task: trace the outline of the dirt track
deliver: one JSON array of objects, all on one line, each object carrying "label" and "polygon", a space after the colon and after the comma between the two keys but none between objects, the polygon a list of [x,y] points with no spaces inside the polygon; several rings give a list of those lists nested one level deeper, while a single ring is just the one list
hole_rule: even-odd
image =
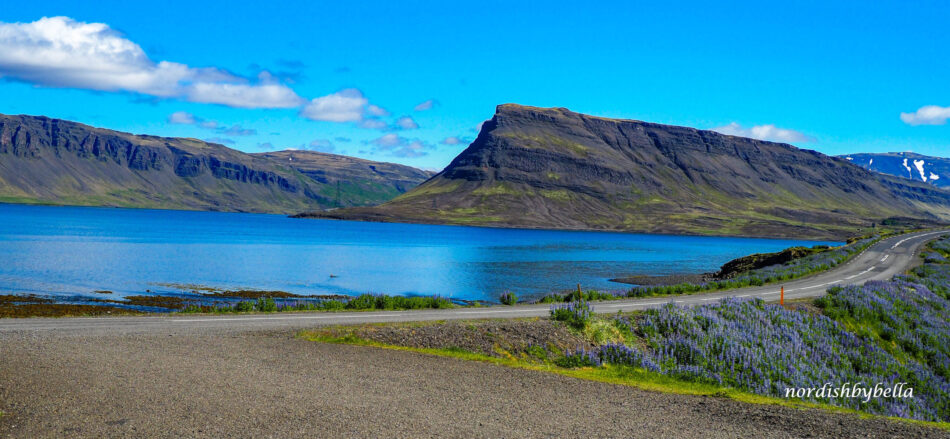
[{"label": "dirt track", "polygon": [[103,335],[99,334],[9,333],[0,334],[0,409],[8,414],[0,418],[0,437],[553,437],[950,437],[946,432],[891,421],[858,419],[854,416],[741,403],[717,398],[662,394],[531,371],[381,349],[322,344],[295,339],[288,333],[218,333],[159,332],[150,334]]}]

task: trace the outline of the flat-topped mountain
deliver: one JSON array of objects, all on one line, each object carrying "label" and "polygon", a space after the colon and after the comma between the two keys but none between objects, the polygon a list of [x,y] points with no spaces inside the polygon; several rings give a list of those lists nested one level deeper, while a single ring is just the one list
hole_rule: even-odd
[{"label": "flat-topped mountain", "polygon": [[894,152],[890,153],[860,153],[840,156],[863,168],[877,172],[911,179],[928,183],[943,188],[950,188],[950,159],[923,155],[910,152]]},{"label": "flat-topped mountain", "polygon": [[389,200],[430,177],[430,173],[406,166],[308,151],[247,154],[221,145],[188,138],[170,138],[124,133],[46,117],[0,115],[0,202],[11,202],[287,213],[316,209],[377,204]]},{"label": "flat-topped mountain", "polygon": [[950,218],[950,193],[924,183],[874,173],[841,159],[783,144],[732,136],[692,128],[589,116],[558,108],[538,108],[509,104],[499,106],[493,118],[485,123],[475,141],[434,178],[391,201],[372,208],[351,208],[300,216],[313,217],[494,226],[756,236],[839,237],[849,235],[889,217],[909,217],[935,221]]}]

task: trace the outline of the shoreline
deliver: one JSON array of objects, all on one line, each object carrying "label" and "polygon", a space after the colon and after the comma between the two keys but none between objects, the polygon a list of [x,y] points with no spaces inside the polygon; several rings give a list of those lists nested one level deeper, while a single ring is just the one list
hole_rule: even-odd
[{"label": "shoreline", "polygon": [[[433,300],[424,296],[398,296],[376,295],[348,296],[336,294],[328,295],[303,295],[274,290],[230,289],[193,284],[165,283],[155,285],[173,288],[179,292],[155,294],[147,289],[144,294],[123,296],[117,300],[102,297],[113,292],[99,289],[94,297],[73,296],[81,299],[57,303],[52,298],[36,295],[0,295],[0,318],[136,315],[180,313],[202,313],[213,314],[241,312],[266,312],[357,310],[392,310],[405,309],[393,304],[368,305],[352,308],[347,303],[359,297],[369,296],[376,300]],[[632,276],[608,279],[613,282],[635,285],[630,291],[621,295],[597,290],[577,291],[577,296],[589,300],[609,300],[627,297],[664,297],[741,288],[743,285],[731,285],[736,273],[722,272],[729,266],[746,259],[753,262],[747,267],[756,267],[755,263],[801,248],[807,250],[804,256],[791,259],[792,261],[845,248],[827,246],[823,249],[799,247],[793,247],[774,253],[758,253],[738,258],[728,262],[717,273],[657,276]],[[574,297],[575,293],[548,293],[537,297],[534,303],[562,302]],[[466,306],[498,305],[492,302],[451,299],[457,305]],[[811,276],[834,268],[835,264],[823,270],[812,271],[790,280]],[[674,287],[691,285],[700,288],[680,291]],[[860,253],[856,251],[850,254],[840,263],[845,263]],[[635,291],[642,290],[643,294],[631,295]],[[698,285],[708,285],[704,289]]]}]

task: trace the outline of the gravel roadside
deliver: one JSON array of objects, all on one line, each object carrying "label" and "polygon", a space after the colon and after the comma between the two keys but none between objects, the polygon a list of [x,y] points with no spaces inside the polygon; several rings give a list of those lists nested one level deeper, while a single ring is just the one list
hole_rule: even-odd
[{"label": "gravel roadside", "polygon": [[773,406],[745,404],[726,399],[657,393],[543,373],[398,351],[353,346],[321,344],[297,339],[287,332],[162,332],[145,334],[121,334],[26,332],[0,334],[0,411],[0,437],[582,437],[677,437],[681,438],[750,437],[950,437],[947,432],[900,422]]}]

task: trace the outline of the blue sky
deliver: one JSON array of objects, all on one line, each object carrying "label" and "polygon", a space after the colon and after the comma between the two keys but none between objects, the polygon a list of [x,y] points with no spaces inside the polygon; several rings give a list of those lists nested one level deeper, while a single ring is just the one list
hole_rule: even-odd
[{"label": "blue sky", "polygon": [[7,4],[0,13],[0,113],[46,115],[129,132],[211,139],[247,152],[308,148],[440,170],[474,138],[479,123],[491,117],[497,104],[511,102],[537,106],[557,106],[588,114],[691,126],[784,141],[830,154],[911,150],[936,156],[950,156],[950,31],[950,6],[940,2],[733,2],[719,5],[706,2],[606,3],[584,6],[576,2],[363,2],[284,2],[265,7],[249,2],[164,2],[148,5],[131,2],[43,2]]}]

